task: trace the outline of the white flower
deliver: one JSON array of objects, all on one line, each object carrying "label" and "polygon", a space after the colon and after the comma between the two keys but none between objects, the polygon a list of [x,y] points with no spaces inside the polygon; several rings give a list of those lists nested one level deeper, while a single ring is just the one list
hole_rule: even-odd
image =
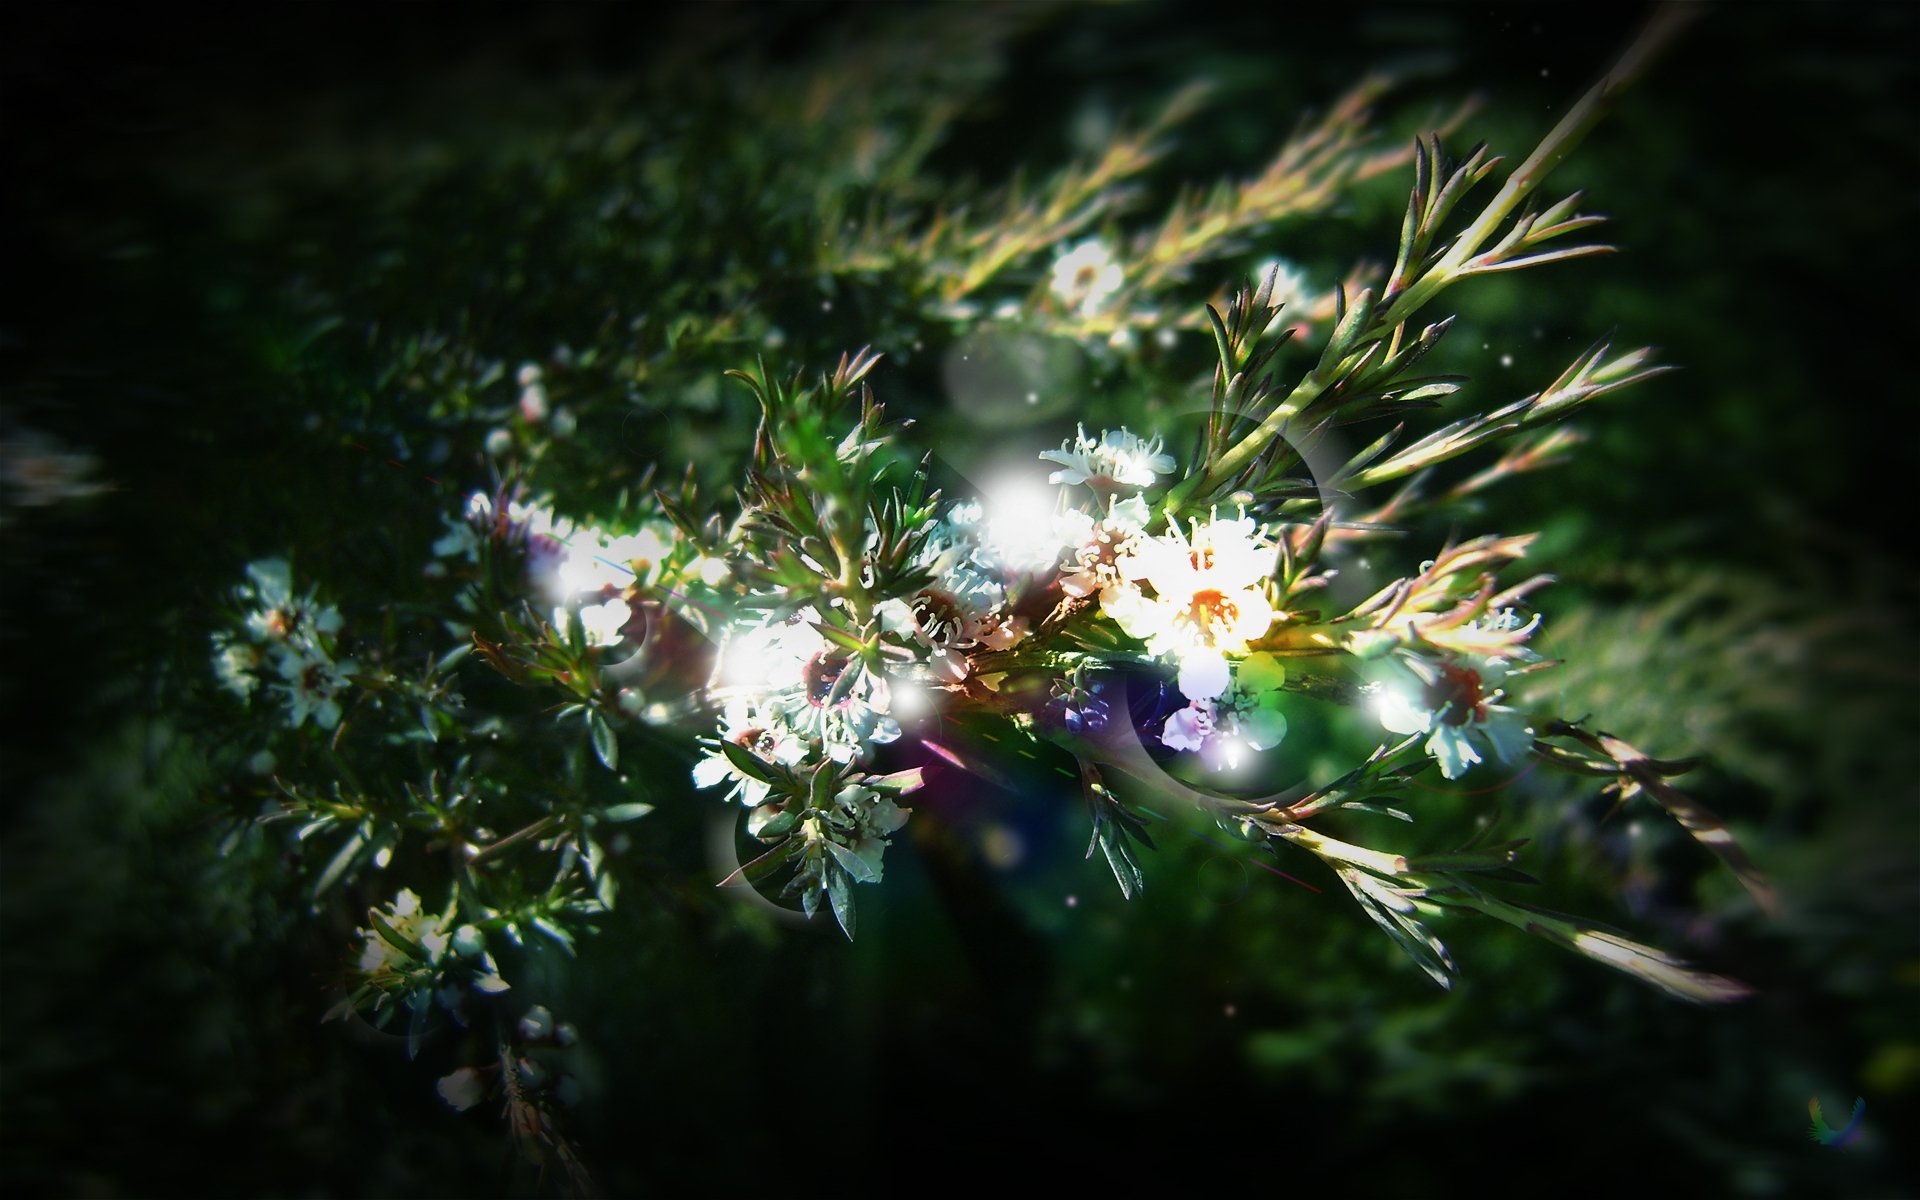
[{"label": "white flower", "polygon": [[265,658],[262,648],[227,633],[215,634],[215,650],[214,669],[220,683],[243,699],[248,698],[259,682],[259,673]]},{"label": "white flower", "polygon": [[[1173,656],[1179,664],[1179,689],[1190,699],[1212,699],[1226,689],[1230,677],[1227,656],[1245,654],[1248,642],[1264,635],[1277,617],[1264,590],[1274,557],[1272,547],[1261,538],[1255,521],[1244,516],[1223,521],[1216,514],[1206,525],[1194,520],[1190,537],[1175,526],[1165,536],[1135,538],[1115,568],[1122,582],[1101,592],[1101,609],[1127,633],[1146,642],[1148,654]],[[1154,593],[1147,597],[1134,581],[1144,581]]]},{"label": "white flower", "polygon": [[316,645],[318,635],[332,635],[341,627],[341,614],[331,606],[318,604],[312,591],[296,597],[292,587],[290,565],[283,559],[273,558],[252,562],[246,569],[249,582],[239,590],[240,598],[259,606],[244,619],[249,635],[257,642],[277,641],[304,646]]},{"label": "white flower", "polygon": [[464,1111],[473,1107],[483,1099],[485,1094],[485,1085],[480,1074],[474,1067],[463,1067],[439,1079],[435,1089],[445,1101],[458,1111]]},{"label": "white flower", "polygon": [[1006,613],[1007,595],[979,540],[981,513],[978,503],[957,504],[948,518],[926,539],[915,563],[933,574],[933,581],[909,597],[888,599],[875,608],[885,631],[911,638],[930,651],[934,673],[945,682],[958,683],[969,673],[968,653],[978,650],[1005,650],[1018,643],[1027,633],[1026,619]]},{"label": "white flower", "polygon": [[[589,646],[615,646],[623,640],[625,627],[632,618],[631,609],[625,601],[615,598],[596,605],[583,605],[577,612]],[[562,622],[566,610],[562,608],[555,611],[555,623]]]},{"label": "white flower", "polygon": [[[796,766],[807,755],[804,740],[791,728],[777,709],[746,697],[737,697],[727,703],[722,722],[721,737],[767,763],[782,766]],[[732,779],[734,786],[733,792],[745,807],[758,807],[769,795],[770,785],[741,772],[723,752],[715,750],[693,766],[692,776],[696,787],[709,788]]]},{"label": "white flower", "polygon": [[469,562],[477,562],[479,557],[480,539],[471,521],[462,519],[458,520],[443,515],[442,520],[447,532],[433,543],[431,550],[436,558],[461,558]]},{"label": "white flower", "polygon": [[1062,255],[1053,264],[1050,291],[1071,310],[1084,317],[1098,314],[1124,283],[1124,272],[1107,245],[1098,239],[1087,239]]},{"label": "white flower", "polygon": [[273,685],[286,699],[295,729],[310,718],[321,728],[332,729],[338,726],[342,711],[337,697],[349,684],[348,674],[357,667],[353,661],[336,661],[306,649],[290,645],[279,648],[274,666],[282,681]]},{"label": "white flower", "polygon": [[244,617],[244,637],[227,632],[216,635],[214,670],[221,683],[244,699],[260,686],[269,659],[279,680],[271,685],[286,700],[295,728],[310,719],[323,728],[336,727],[342,713],[337,698],[355,667],[352,661],[335,661],[332,638],[343,625],[338,609],[318,602],[313,592],[294,594],[290,567],[284,558],[258,560],[247,567],[248,582],[237,590],[240,601],[258,606]]},{"label": "white flower", "polygon": [[716,691],[720,696],[754,698],[771,708],[801,737],[818,741],[828,757],[844,762],[866,757],[873,744],[893,741],[901,735],[898,723],[889,714],[889,688],[885,676],[870,671],[851,652],[828,641],[814,626],[822,620],[814,610],[804,610],[787,620],[731,633],[721,656]]},{"label": "white flower", "polygon": [[[429,964],[437,963],[446,954],[449,938],[444,917],[422,911],[419,897],[409,889],[402,889],[381,919],[400,937],[422,948]],[[364,940],[359,966],[361,971],[371,976],[403,971],[415,961],[410,955],[393,944],[376,928],[359,930]]]},{"label": "white flower", "polygon": [[1107,515],[1099,520],[1081,510],[1069,509],[1057,520],[1056,527],[1069,552],[1069,567],[1060,577],[1061,586],[1066,595],[1078,598],[1101,592],[1124,583],[1118,565],[1150,519],[1150,511],[1143,498],[1137,495],[1122,500],[1109,496]]},{"label": "white flower", "polygon": [[285,607],[292,603],[291,569],[288,562],[281,558],[270,558],[249,563],[245,570],[253,594],[261,604],[270,608]]},{"label": "white flower", "polygon": [[1508,659],[1460,654],[1438,662],[1407,656],[1398,678],[1376,683],[1374,709],[1384,729],[1404,735],[1430,733],[1424,749],[1436,760],[1445,779],[1458,779],[1473,765],[1484,762],[1482,748],[1504,763],[1525,755],[1533,734],[1522,713],[1497,702],[1504,696],[1499,686],[1508,673]]},{"label": "white flower", "polygon": [[1097,441],[1088,438],[1083,426],[1077,426],[1077,436],[1057,450],[1044,451],[1038,456],[1063,468],[1049,475],[1049,482],[1055,484],[1085,484],[1100,492],[1114,492],[1126,487],[1143,488],[1152,486],[1158,476],[1171,473],[1175,468],[1174,458],[1162,452],[1162,438],[1144,439],[1125,429],[1103,431]]},{"label": "white flower", "polygon": [[854,843],[850,849],[872,870],[876,883],[882,876],[882,860],[889,836],[904,825],[911,811],[900,808],[894,800],[873,789],[851,784],[836,794],[835,801],[838,808],[851,820]]}]

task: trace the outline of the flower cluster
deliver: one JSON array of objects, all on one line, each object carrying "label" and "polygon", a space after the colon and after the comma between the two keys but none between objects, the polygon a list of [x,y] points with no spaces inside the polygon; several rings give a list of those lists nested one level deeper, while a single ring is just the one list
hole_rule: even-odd
[{"label": "flower cluster", "polygon": [[885,630],[913,643],[926,655],[934,677],[941,683],[958,683],[970,673],[968,654],[977,650],[1006,650],[1019,642],[1027,634],[1027,620],[1007,612],[1006,574],[1026,561],[1049,561],[1057,555],[1051,543],[1041,544],[1037,556],[998,537],[978,501],[956,504],[928,536],[915,563],[933,579],[909,597],[884,600],[876,609]]},{"label": "flower cluster", "polygon": [[[447,519],[447,533],[432,546],[436,559],[477,560],[483,536],[524,553],[528,581],[544,602],[552,607],[554,625],[565,627],[570,612],[576,615],[589,645],[612,646],[624,641],[635,614],[622,592],[632,584],[650,585],[660,580],[663,565],[678,547],[670,527],[656,520],[643,523],[636,533],[618,534],[559,516],[551,507],[474,492],[461,519]],[[691,565],[698,576],[711,585],[727,577],[725,564],[715,559],[701,559]]]},{"label": "flower cluster", "polygon": [[357,1007],[361,997],[374,997],[373,1009],[383,1023],[397,1007],[404,1007],[421,1016],[436,1002],[462,1025],[466,1022],[464,1003],[469,990],[491,995],[508,990],[478,928],[468,923],[452,928],[453,908],[437,914],[424,910],[419,896],[405,888],[382,910],[369,910],[369,926],[357,930],[362,944],[355,972],[359,984],[354,996],[336,1010],[337,1014]]},{"label": "flower cluster", "polygon": [[246,568],[247,582],[236,590],[236,600],[246,609],[238,630],[224,630],[215,635],[214,671],[222,684],[245,700],[264,688],[283,703],[294,728],[311,719],[319,728],[335,729],[343,713],[339,701],[357,664],[337,657],[336,637],[343,620],[335,607],[319,603],[312,590],[295,595],[289,562],[276,558],[253,562]]}]

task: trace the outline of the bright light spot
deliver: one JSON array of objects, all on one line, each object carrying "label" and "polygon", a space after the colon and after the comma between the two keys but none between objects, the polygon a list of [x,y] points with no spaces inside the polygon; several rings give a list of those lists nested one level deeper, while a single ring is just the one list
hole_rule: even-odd
[{"label": "bright light spot", "polygon": [[1427,712],[1414,705],[1404,693],[1391,689],[1383,688],[1374,695],[1371,706],[1382,726],[1392,732],[1403,734],[1409,734],[1426,731],[1428,724]]},{"label": "bright light spot", "polygon": [[1243,752],[1246,748],[1245,743],[1239,738],[1230,738],[1225,741],[1222,750],[1226,769],[1230,771],[1237,771],[1243,760]]},{"label": "bright light spot", "polygon": [[1499,360],[1502,367],[1512,367],[1514,360],[1512,354],[1503,354]]},{"label": "bright light spot", "polygon": [[759,691],[770,690],[780,665],[780,657],[775,653],[778,627],[762,627],[736,628],[727,640],[720,658],[717,681],[721,686]]},{"label": "bright light spot", "polygon": [[1015,866],[1025,857],[1025,843],[1016,830],[1006,825],[992,822],[984,828],[980,837],[980,847],[983,857],[989,865],[997,869],[1006,870]]},{"label": "bright light spot", "polygon": [[1054,523],[1058,508],[1059,491],[1035,477],[1006,476],[983,490],[986,538],[1005,562],[1012,567],[1036,567],[1052,564],[1062,547]]},{"label": "bright light spot", "polygon": [[1077,896],[1069,894],[1065,899],[1065,903],[1067,907],[1072,908],[1077,907],[1078,901]]},{"label": "bright light spot", "polygon": [[935,706],[926,688],[914,680],[903,678],[894,678],[890,684],[890,700],[889,711],[895,718],[904,722],[915,722],[933,712]]}]

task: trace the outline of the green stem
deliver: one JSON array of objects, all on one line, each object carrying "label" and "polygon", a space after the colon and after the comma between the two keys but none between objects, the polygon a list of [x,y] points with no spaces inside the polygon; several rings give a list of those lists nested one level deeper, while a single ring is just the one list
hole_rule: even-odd
[{"label": "green stem", "polygon": [[1341,375],[1341,369],[1410,318],[1454,280],[1460,270],[1517,207],[1573,151],[1680,29],[1698,14],[1688,5],[1668,5],[1658,8],[1646,26],[1607,72],[1583,95],[1519,167],[1473,223],[1456,240],[1440,261],[1368,323],[1368,330],[1338,364],[1322,360],[1259,425],[1200,475],[1190,475],[1168,493],[1162,509],[1171,516],[1192,494],[1209,490],[1232,476],[1263,451],[1284,426],[1322,394]]},{"label": "green stem", "polygon": [[514,846],[544,833],[559,821],[555,815],[548,815],[537,820],[519,830],[475,851],[468,859],[469,865],[476,865],[486,860],[497,856]]},{"label": "green stem", "polygon": [[1408,318],[1449,283],[1462,266],[1486,243],[1511,213],[1581,143],[1589,132],[1610,112],[1626,89],[1642,75],[1653,59],[1698,12],[1692,6],[1675,4],[1658,7],[1646,26],[1607,72],[1577,101],[1507,181],[1475,221],[1455,241],[1439,263],[1391,304],[1381,319],[1385,328],[1391,328]]}]

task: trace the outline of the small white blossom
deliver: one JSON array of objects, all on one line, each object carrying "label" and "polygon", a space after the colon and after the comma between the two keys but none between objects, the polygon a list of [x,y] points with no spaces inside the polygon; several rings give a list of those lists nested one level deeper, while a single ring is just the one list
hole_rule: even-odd
[{"label": "small white blossom", "polygon": [[336,661],[302,648],[290,645],[280,647],[274,664],[282,681],[271,685],[285,696],[294,728],[311,718],[317,726],[326,729],[336,728],[342,715],[339,697],[349,684],[349,674],[357,667],[353,661]]},{"label": "small white blossom", "polygon": [[[747,697],[736,697],[728,702],[722,722],[721,740],[730,742],[771,765],[794,766],[806,756],[806,746],[800,735],[787,725],[785,718],[776,708]],[[708,788],[733,780],[734,792],[745,807],[758,807],[767,797],[770,785],[741,772],[723,752],[715,749],[694,766],[692,776],[696,787]]]},{"label": "small white blossom", "polygon": [[475,1107],[485,1096],[485,1084],[480,1074],[474,1067],[463,1067],[441,1078],[436,1085],[437,1093],[451,1106],[460,1112]]},{"label": "small white blossom", "polygon": [[[1512,657],[1456,654],[1437,661],[1407,655],[1388,679],[1375,683],[1374,711],[1384,728],[1402,735],[1429,733],[1424,749],[1436,760],[1445,779],[1461,778],[1471,766],[1486,761],[1483,750],[1504,763],[1523,758],[1531,744],[1532,731],[1523,714],[1499,702],[1505,696],[1500,687],[1508,675],[1512,658],[1534,657],[1532,652],[1518,647]],[[1485,627],[1504,630],[1518,627],[1517,618],[1505,613],[1489,619]]]},{"label": "small white blossom", "polygon": [[[1173,656],[1179,664],[1179,689],[1190,699],[1211,699],[1225,690],[1230,678],[1227,656],[1247,653],[1248,641],[1264,636],[1277,616],[1264,592],[1275,554],[1250,517],[1222,520],[1216,514],[1206,524],[1194,520],[1190,537],[1175,526],[1165,536],[1135,538],[1116,568],[1123,582],[1102,592],[1101,610],[1131,636],[1146,641],[1148,654]],[[1153,594],[1147,596],[1135,581],[1147,583]]]},{"label": "small white blossom", "polygon": [[1175,468],[1174,458],[1162,452],[1163,440],[1159,437],[1144,439],[1125,429],[1103,431],[1097,440],[1088,438],[1083,426],[1078,426],[1075,438],[1063,443],[1060,449],[1041,452],[1039,457],[1062,467],[1049,476],[1049,482],[1055,484],[1086,484],[1097,491],[1109,493],[1128,488],[1146,488],[1152,486],[1158,476],[1171,473]]},{"label": "small white blossom", "polygon": [[[403,939],[419,945],[426,954],[428,964],[438,962],[445,954],[450,940],[442,917],[422,911],[419,897],[409,889],[403,889],[382,916],[387,925]],[[404,971],[416,961],[406,952],[394,945],[376,928],[359,930],[364,941],[359,963],[360,970],[372,978]]]},{"label": "small white blossom", "polygon": [[260,683],[260,672],[266,657],[263,647],[237,638],[229,633],[215,634],[215,674],[221,684],[243,699],[248,698]]},{"label": "small white blossom", "polygon": [[1086,317],[1099,313],[1124,284],[1124,271],[1107,245],[1097,238],[1083,241],[1060,256],[1053,265],[1050,286],[1052,294],[1079,316]]},{"label": "small white blossom", "polygon": [[803,610],[787,620],[732,632],[721,655],[716,692],[726,698],[753,698],[779,715],[801,738],[818,741],[829,758],[844,762],[865,758],[875,743],[891,742],[900,736],[900,726],[889,714],[890,691],[886,677],[867,669],[851,652],[828,641],[815,627],[823,618],[814,610]]},{"label": "small white blossom", "polygon": [[[625,627],[632,618],[631,608],[625,601],[615,598],[596,605],[582,605],[578,613],[588,644],[596,646],[616,645],[623,640]],[[556,611],[556,623],[564,616],[564,608]]]},{"label": "small white blossom", "polygon": [[225,631],[215,635],[214,671],[221,684],[246,700],[264,685],[282,697],[296,728],[310,719],[321,728],[335,728],[341,716],[340,699],[357,664],[335,658],[333,637],[342,627],[341,613],[332,606],[319,603],[312,591],[296,595],[289,564],[282,558],[259,560],[246,567],[247,582],[236,591],[240,602],[252,606],[243,618],[241,632]]},{"label": "small white blossom", "polygon": [[888,838],[905,824],[911,810],[903,809],[891,798],[873,789],[851,784],[835,796],[836,806],[852,821],[854,840],[852,851],[872,870],[876,883],[882,877],[882,861]]},{"label": "small white blossom", "polygon": [[910,597],[888,599],[876,607],[876,614],[887,632],[911,639],[929,652],[934,675],[951,684],[963,680],[970,670],[968,655],[977,650],[1005,650],[1021,641],[1027,633],[1027,620],[1007,612],[1007,597],[992,551],[983,543],[982,508],[977,502],[957,504],[923,544],[915,564],[933,574],[933,580]]},{"label": "small white blossom", "polygon": [[1068,549],[1069,561],[1060,579],[1061,588],[1069,596],[1078,598],[1095,594],[1125,584],[1119,565],[1150,519],[1150,511],[1143,498],[1137,495],[1122,500],[1109,496],[1107,516],[1096,520],[1090,513],[1070,508],[1056,522],[1061,539]]},{"label": "small white blossom", "polygon": [[480,539],[472,523],[467,520],[457,520],[443,515],[442,519],[446,533],[432,544],[431,551],[436,558],[460,558],[472,563],[479,560]]}]

